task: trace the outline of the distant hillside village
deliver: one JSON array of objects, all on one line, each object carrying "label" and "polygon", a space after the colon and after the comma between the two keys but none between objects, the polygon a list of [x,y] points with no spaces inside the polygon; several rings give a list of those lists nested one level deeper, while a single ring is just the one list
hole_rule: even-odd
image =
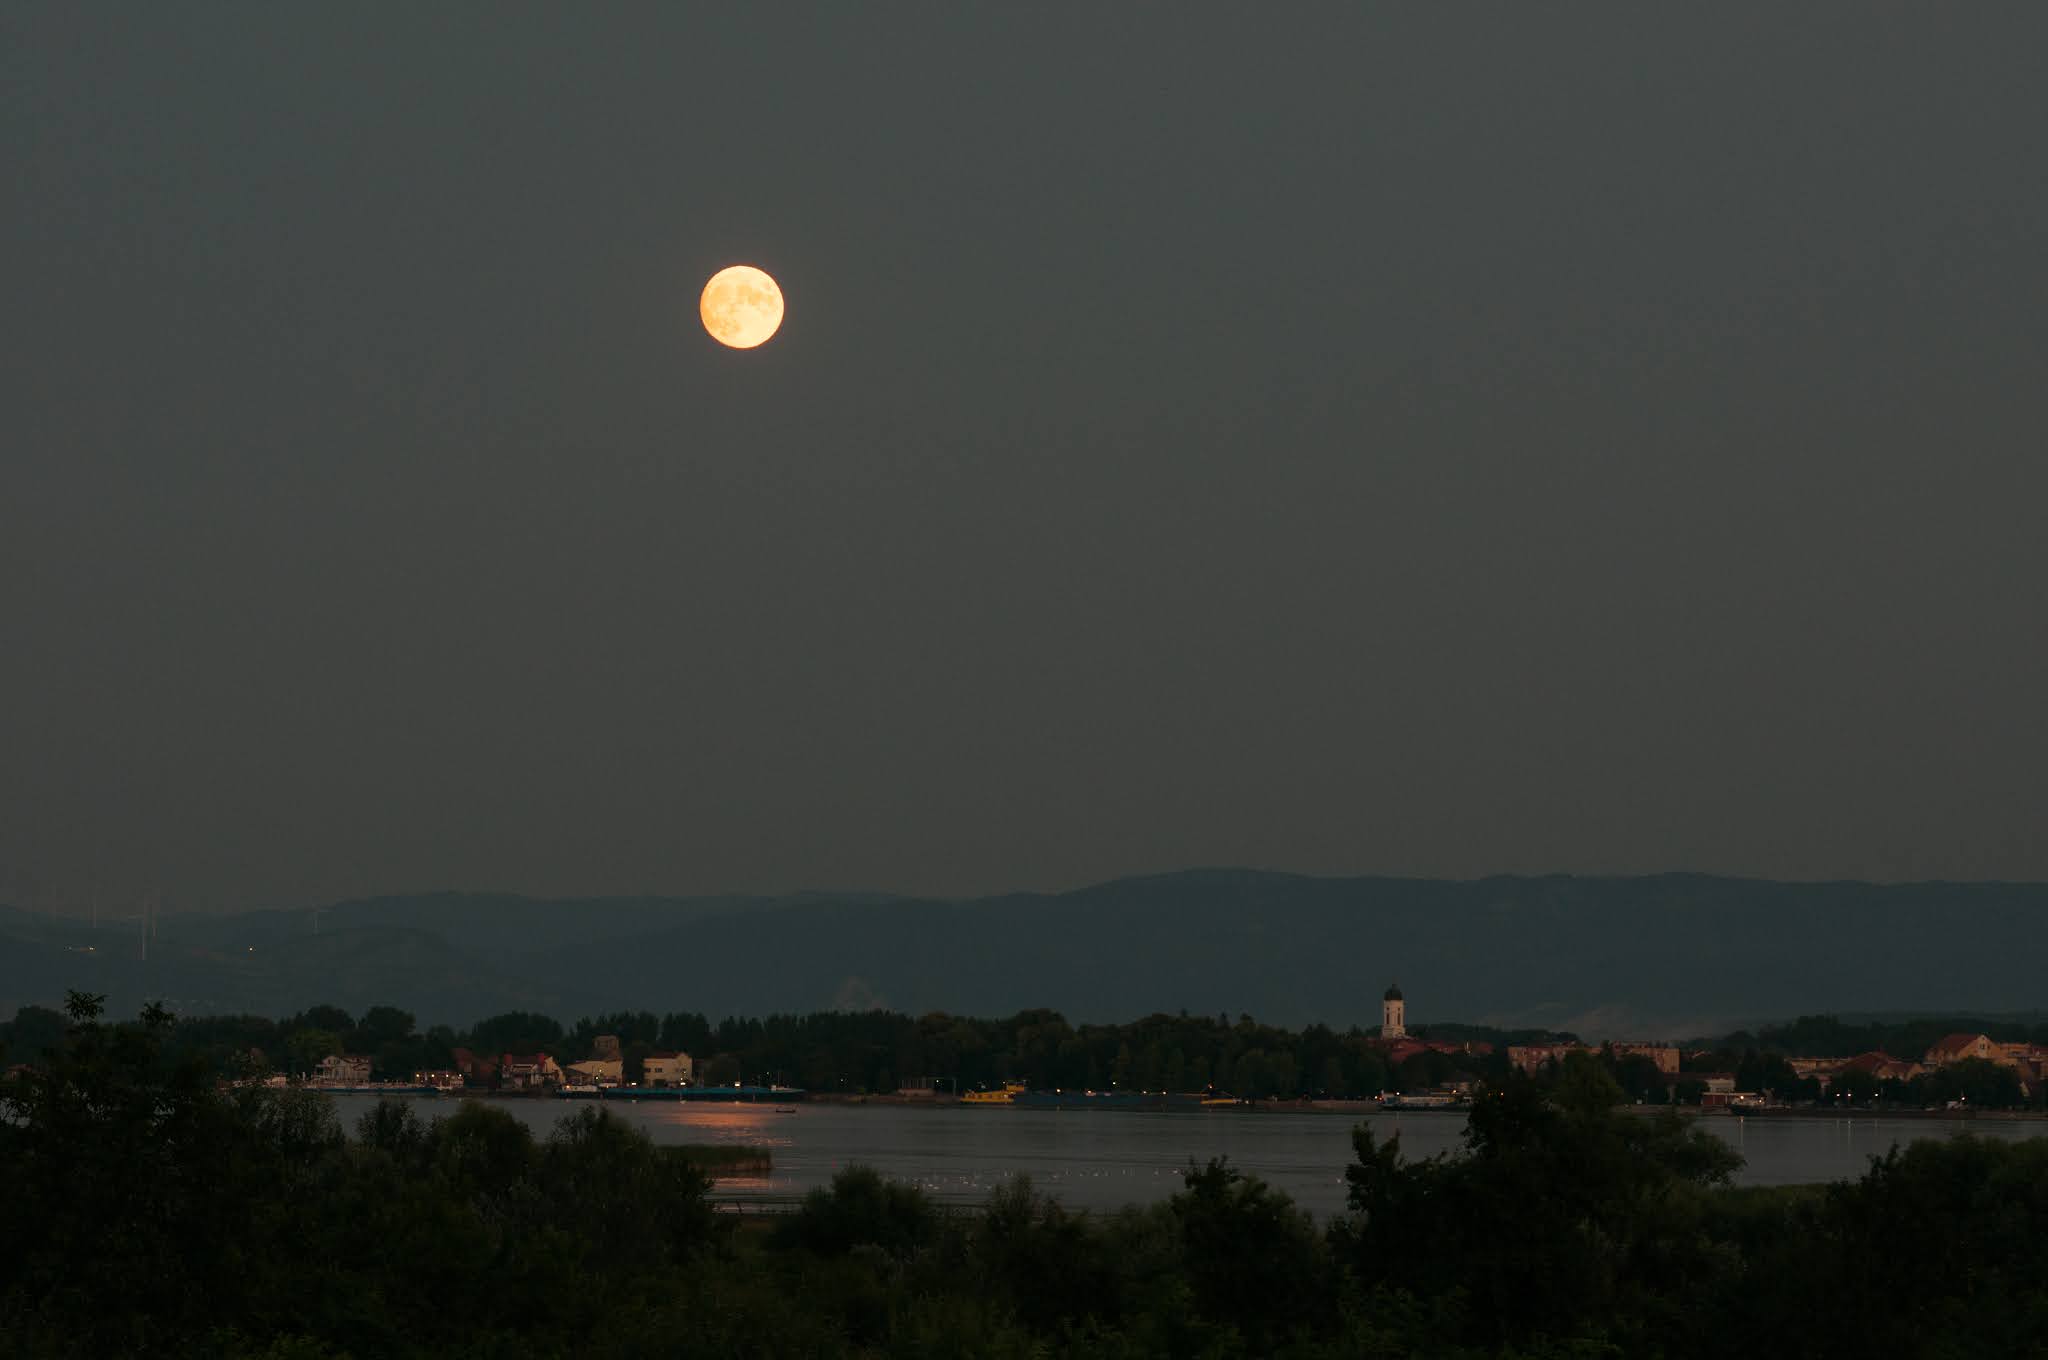
[{"label": "distant hillside village", "polygon": [[[1866,1106],[1979,1109],[2048,1108],[2048,1025],[2022,1021],[1913,1020],[1855,1025],[1820,1015],[1714,1041],[1584,1043],[1572,1034],[1414,1021],[1399,985],[1385,989],[1377,1031],[1316,1025],[1288,1031],[1246,1017],[1154,1014],[1121,1024],[1074,1024],[1046,1009],[995,1019],[873,1010],[710,1020],[698,1013],[618,1012],[563,1025],[545,1015],[510,1011],[457,1031],[440,1025],[421,1032],[410,1013],[376,1006],[359,1016],[321,1005],[280,1020],[248,1016],[176,1016],[169,1043],[231,1081],[302,1085],[332,1091],[711,1097],[714,1090],[770,1099],[792,1091],[846,1098],[1005,1104],[1016,1090],[1177,1098],[1212,1104],[1285,1102],[1331,1108],[1451,1106],[1520,1072],[1544,1081],[1576,1053],[1601,1062],[1631,1102],[1706,1107]],[[0,1026],[0,1063],[29,1064],[63,1040],[67,1020],[57,1011],[29,1005]]]},{"label": "distant hillside village", "polygon": [[[559,1087],[604,1088],[628,1084],[622,1041],[618,1035],[595,1035],[592,1056],[560,1066],[548,1052],[483,1056],[461,1046],[453,1050],[457,1072],[472,1086],[517,1091]],[[695,1064],[688,1053],[654,1049],[638,1056],[638,1069],[629,1083],[656,1089],[686,1088],[695,1085]]]},{"label": "distant hillside village", "polygon": [[1978,1062],[2010,1074],[2013,1091],[2023,1100],[2037,1101],[2048,1088],[2048,1045],[2028,1041],[1998,1042],[1983,1034],[1959,1032],[1942,1037],[1917,1060],[1897,1058],[1878,1049],[1847,1058],[1766,1055],[1764,1067],[1785,1078],[1758,1089],[1738,1089],[1741,1073],[1701,1069],[1695,1064],[1721,1056],[1726,1050],[1694,1049],[1647,1043],[1610,1043],[1593,1050],[1580,1043],[1509,1046],[1508,1063],[1517,1070],[1536,1074],[1577,1050],[1609,1055],[1621,1062],[1646,1061],[1665,1077],[1673,1099],[1706,1106],[1754,1107],[1834,1098],[1864,1101],[1895,1093],[1899,1103],[1910,1103],[1911,1083],[1942,1071]]},{"label": "distant hillside village", "polygon": [[[1913,1084],[1934,1073],[1974,1062],[2008,1074],[2011,1100],[1989,1099],[1991,1105],[2036,1102],[2048,1088],[2048,1045],[2034,1040],[2000,1041],[1981,1033],[1953,1032],[1932,1043],[1918,1059],[1902,1059],[1877,1049],[1845,1058],[1761,1054],[1722,1069],[1730,1050],[1650,1041],[1610,1041],[1593,1046],[1574,1039],[1499,1045],[1482,1039],[1429,1037],[1409,1031],[1406,997],[1397,983],[1383,993],[1379,1033],[1362,1037],[1362,1044],[1381,1059],[1391,1087],[1380,1098],[1413,1106],[1458,1104],[1490,1070],[1509,1070],[1540,1077],[1560,1067],[1571,1053],[1584,1053],[1611,1066],[1635,1099],[1736,1110],[1839,1100],[1866,1102],[1890,1096],[1895,1103],[1914,1104]],[[546,1093],[600,1092],[641,1085],[656,1090],[694,1086],[697,1067],[688,1053],[646,1048],[628,1058],[618,1034],[593,1035],[590,1057],[564,1063],[545,1051],[485,1055],[457,1046],[452,1068],[414,1073],[414,1082],[432,1089]],[[308,1075],[305,1084],[331,1090],[371,1086],[370,1059],[331,1054]],[[899,1086],[894,1094],[903,1099],[944,1099],[944,1079],[927,1079]],[[1967,1103],[1961,1092],[1942,1102]]]},{"label": "distant hillside village", "polygon": [[[1927,1047],[1919,1059],[1902,1059],[1877,1049],[1844,1058],[1751,1053],[1748,1062],[1724,1071],[1715,1066],[1732,1052],[1728,1048],[1690,1047],[1651,1041],[1611,1041],[1595,1046],[1575,1040],[1505,1045],[1506,1065],[1514,1071],[1538,1077],[1559,1067],[1571,1053],[1584,1053],[1614,1065],[1625,1089],[1640,1100],[1662,1088],[1662,1102],[1741,1109],[1845,1099],[1864,1103],[1889,1097],[1893,1103],[1916,1104],[1913,1084],[1935,1074],[1979,1063],[2005,1076],[1989,1075],[1990,1104],[2039,1103],[2048,1092],[2048,1044],[2036,1040],[1998,1041],[1983,1033],[1951,1032]],[[1492,1044],[1418,1038],[1408,1033],[1405,995],[1396,983],[1384,993],[1377,1047],[1396,1071],[1421,1054],[1487,1056]],[[1453,1080],[1440,1088],[1452,1092],[1469,1090],[1469,1083]],[[2015,1100],[1995,1098],[2001,1086]],[[1967,1103],[1967,1093],[1942,1102]]]},{"label": "distant hillside village", "polygon": [[[596,1035],[591,1056],[565,1065],[548,1052],[479,1054],[464,1046],[453,1047],[451,1068],[416,1070],[409,1081],[399,1077],[375,1081],[370,1057],[331,1053],[315,1064],[300,1084],[314,1089],[383,1091],[409,1086],[440,1093],[473,1090],[512,1093],[549,1093],[605,1090],[629,1085],[657,1090],[692,1088],[696,1066],[688,1053],[657,1050],[635,1055],[637,1069],[630,1082],[626,1078],[627,1061],[618,1035]],[[266,1080],[272,1084],[287,1084],[288,1078],[274,1074]]]}]

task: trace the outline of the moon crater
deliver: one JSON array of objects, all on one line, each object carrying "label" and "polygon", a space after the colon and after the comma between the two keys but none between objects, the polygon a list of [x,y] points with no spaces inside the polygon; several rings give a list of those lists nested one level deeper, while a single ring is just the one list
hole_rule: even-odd
[{"label": "moon crater", "polygon": [[762,344],[777,332],[784,316],[784,298],[775,280],[764,271],[749,265],[733,265],[720,270],[707,282],[700,299],[700,317],[707,332],[724,346],[748,350]]}]

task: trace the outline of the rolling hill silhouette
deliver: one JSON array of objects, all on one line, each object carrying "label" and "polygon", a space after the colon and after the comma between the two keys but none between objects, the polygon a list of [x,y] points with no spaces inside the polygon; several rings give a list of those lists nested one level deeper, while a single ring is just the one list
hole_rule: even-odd
[{"label": "rolling hill silhouette", "polygon": [[1598,1034],[1698,1034],[1760,1019],[1817,1011],[1928,1010],[1993,1013],[2041,1006],[2044,990],[2036,945],[2048,914],[2048,885],[1791,883],[1682,874],[1635,877],[1500,877],[1469,881],[1318,877],[1220,868],[1120,880],[1065,893],[1005,895],[958,901],[825,893],[777,897],[539,899],[503,894],[438,893],[343,902],[315,913],[272,911],[166,919],[143,964],[134,924],[91,931],[79,921],[0,908],[0,1008],[60,1002],[67,986],[107,992],[118,1014],[156,996],[188,1011],[288,1013],[316,1003],[401,1005],[427,1022],[463,1023],[504,1009],[541,1009],[564,1019],[624,1008],[748,1015],[872,1006],[990,1015],[1048,1006],[1075,1020],[1121,1020],[1156,1011],[1248,1013],[1271,1023],[1377,1024],[1379,991],[1397,977],[1411,1000],[1411,1019],[1554,1026]]}]

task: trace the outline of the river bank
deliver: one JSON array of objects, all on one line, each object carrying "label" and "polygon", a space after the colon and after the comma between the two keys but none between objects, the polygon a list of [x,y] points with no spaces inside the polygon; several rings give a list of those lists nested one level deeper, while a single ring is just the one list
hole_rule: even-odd
[{"label": "river bank", "polygon": [[[715,1198],[766,1204],[823,1185],[848,1164],[864,1164],[950,1203],[982,1203],[996,1187],[1021,1174],[1072,1208],[1105,1210],[1157,1201],[1180,1189],[1187,1166],[1218,1156],[1272,1184],[1320,1219],[1343,1213],[1353,1126],[1365,1122],[1380,1138],[1398,1132],[1407,1159],[1461,1152],[1467,1124],[1462,1112],[1353,1110],[1275,1107],[1214,1117],[1178,1112],[977,1107],[952,1103],[827,1101],[784,1107],[745,1104],[619,1102],[606,1108],[661,1143],[768,1150],[769,1169],[745,1173],[736,1162],[718,1174]],[[1854,1178],[1894,1145],[1967,1133],[2004,1140],[2030,1139],[2048,1132],[2038,1120],[1798,1112],[1781,1115],[1699,1116],[1699,1126],[1732,1145],[1745,1159],[1737,1185],[1804,1184]],[[509,1098],[499,1105],[543,1137],[578,1103]],[[370,1096],[333,1097],[345,1127],[376,1102]],[[430,1107],[455,1104],[428,1097]]]},{"label": "river bank", "polygon": [[[1877,1108],[1814,1106],[1713,1107],[1677,1106],[1679,1114],[1692,1118],[1748,1118],[1840,1120],[1853,1118],[1895,1120],[2026,1122],[2048,1122],[2048,1110]],[[1374,1100],[1306,1100],[1249,1100],[1181,1112],[1192,1114],[1338,1114],[1355,1118],[1382,1115],[1463,1117],[1470,1106],[1391,1109]],[[964,1107],[984,1112],[1013,1108],[1000,1103],[969,1103],[947,1094],[928,1095],[904,1093],[811,1093],[805,1103],[820,1105],[945,1109]],[[1674,1107],[1653,1105],[1628,1106],[1635,1113],[1653,1114]]]}]

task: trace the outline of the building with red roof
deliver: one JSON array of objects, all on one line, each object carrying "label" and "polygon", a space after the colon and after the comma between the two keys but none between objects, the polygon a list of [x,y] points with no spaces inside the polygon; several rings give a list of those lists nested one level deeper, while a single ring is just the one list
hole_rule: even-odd
[{"label": "building with red roof", "polygon": [[455,1067],[466,1083],[479,1086],[490,1085],[497,1073],[497,1058],[477,1055],[467,1048],[457,1047],[452,1050],[452,1056]]},{"label": "building with red roof", "polygon": [[647,1085],[661,1087],[682,1087],[692,1085],[694,1076],[694,1065],[689,1053],[669,1051],[657,1051],[646,1054],[643,1064],[643,1080]]},{"label": "building with red roof", "polygon": [[1873,1050],[1846,1060],[1837,1068],[1836,1072],[1853,1069],[1867,1072],[1880,1080],[1908,1080],[1921,1074],[1925,1069],[1922,1064],[1895,1058],[1885,1052]]},{"label": "building with red roof", "polygon": [[1953,1033],[1939,1040],[1926,1051],[1923,1061],[1928,1067],[1938,1067],[1973,1058],[1989,1061],[1999,1061],[2003,1056],[2002,1047],[1984,1034]]},{"label": "building with red roof", "polygon": [[517,1090],[532,1090],[561,1084],[563,1077],[562,1071],[552,1056],[544,1053],[521,1055],[504,1053],[497,1064],[501,1087]]}]

